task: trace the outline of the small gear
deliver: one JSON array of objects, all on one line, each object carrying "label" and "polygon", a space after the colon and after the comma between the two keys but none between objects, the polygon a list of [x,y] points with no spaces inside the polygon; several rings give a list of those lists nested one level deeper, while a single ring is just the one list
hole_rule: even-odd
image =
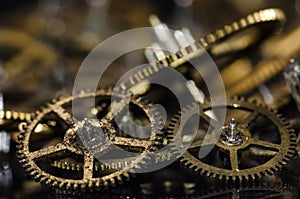
[{"label": "small gear", "polygon": [[[251,103],[239,98],[227,100],[227,104],[217,104],[212,108],[211,103],[207,102],[201,105],[200,116],[201,120],[199,126],[196,137],[188,150],[184,152],[180,160],[185,165],[197,173],[221,179],[234,180],[246,180],[258,178],[272,174],[280,169],[295,155],[296,141],[295,135],[286,120],[285,120],[273,110],[269,109],[265,106],[259,105],[255,102]],[[172,120],[169,126],[169,133],[177,134],[179,123],[187,124],[192,116],[190,113],[193,109],[199,109],[200,105],[196,104],[182,113],[183,121],[176,119]],[[250,150],[254,147],[262,150],[276,152],[271,156],[263,160],[257,158]],[[218,117],[217,111],[226,107],[226,114],[225,125],[217,123]],[[181,133],[189,130],[188,125],[185,125]],[[214,127],[208,127],[209,122]],[[201,151],[205,151],[205,154],[200,154]]]},{"label": "small gear", "polygon": [[[63,97],[57,100],[54,100],[35,114],[31,123],[24,127],[19,136],[18,155],[20,162],[28,173],[37,181],[50,186],[65,189],[101,189],[107,186],[115,184],[130,176],[128,173],[139,169],[141,165],[152,150],[159,144],[161,132],[156,124],[160,122],[161,118],[152,108],[151,104],[143,102],[140,98],[130,97],[129,110],[131,105],[140,109],[140,113],[147,117],[149,125],[148,137],[144,139],[129,136],[126,132],[118,129],[114,125],[119,116],[122,119],[124,108],[127,104],[123,101],[125,94],[116,94],[117,101],[112,102],[117,106],[117,112],[113,113],[109,110],[97,112],[97,120],[90,119],[91,111],[93,107],[89,107],[89,99],[96,99],[96,105],[104,101],[110,102],[112,95],[111,90],[97,90],[96,92],[84,91],[72,96]],[[95,166],[98,156],[105,156],[107,151],[112,146],[119,147],[125,150],[127,147],[132,146],[140,148],[139,153],[133,161],[118,170],[116,169],[110,170],[106,169],[101,172],[96,170]],[[32,139],[35,129],[40,122],[50,118],[54,118],[59,128],[56,132],[55,139],[37,143],[32,143]],[[83,163],[83,170],[76,172],[69,172],[58,170],[52,167],[49,163],[55,160],[65,158],[70,158],[78,160]],[[72,104],[83,110],[75,110],[80,114],[71,114]],[[100,127],[106,136],[98,134]],[[92,132],[97,133],[91,137]],[[80,133],[80,139],[77,138]]]}]

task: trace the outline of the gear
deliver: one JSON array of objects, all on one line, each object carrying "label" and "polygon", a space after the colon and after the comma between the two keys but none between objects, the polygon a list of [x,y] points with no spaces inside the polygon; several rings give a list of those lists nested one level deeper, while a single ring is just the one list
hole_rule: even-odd
[{"label": "gear", "polygon": [[[186,152],[184,152],[180,160],[183,164],[198,173],[208,176],[219,178],[219,179],[244,180],[259,178],[263,176],[271,175],[283,167],[289,159],[295,155],[296,141],[295,135],[287,122],[279,115],[274,111],[269,109],[265,106],[258,105],[256,102],[251,103],[247,102],[242,99],[235,98],[227,101],[227,104],[218,104],[213,107],[215,112],[212,109],[211,104],[207,102],[201,106],[200,115],[202,123],[200,123],[196,137],[192,144]],[[255,147],[267,151],[277,152],[274,155],[264,160],[258,159],[256,155],[251,154],[251,148]],[[226,108],[226,125],[220,124],[216,121],[218,117],[217,112],[217,108]],[[190,111],[199,107],[198,103],[183,112],[183,125],[187,123],[191,117]],[[174,134],[178,132],[179,119],[173,119],[169,126],[169,132]],[[213,124],[213,128],[208,128],[209,122]],[[205,157],[199,152],[206,151]]]},{"label": "gear", "polygon": [[[92,113],[85,110],[93,110],[89,105],[89,99],[96,99],[97,104],[110,101],[112,95],[112,91],[99,90],[95,92],[87,91],[83,91],[73,96],[63,97],[50,103],[45,107],[36,113],[31,123],[22,130],[19,136],[18,155],[20,162],[26,170],[35,180],[47,185],[64,189],[90,189],[94,188],[101,189],[109,185],[113,185],[123,179],[129,177],[128,173],[139,169],[151,150],[155,150],[157,144],[159,144],[161,133],[157,125],[161,120],[160,115],[156,113],[151,104],[147,104],[139,98],[130,98],[129,110],[131,105],[139,109],[139,114],[143,114],[148,119],[149,127],[148,137],[144,139],[131,137],[123,131],[114,126],[117,119],[124,119],[124,107],[127,106],[124,100],[125,95],[116,93],[117,101],[112,102],[117,106],[117,113],[113,113],[109,110],[105,111],[100,111],[97,115],[99,120],[88,119]],[[129,164],[124,165],[120,170],[112,170],[96,171],[95,165],[99,156],[105,156],[112,146],[119,147],[125,150],[129,150],[128,147],[136,147],[140,149],[137,157]],[[48,118],[56,118],[60,130],[56,131],[55,140],[46,140],[46,142],[32,143],[32,138],[37,125]],[[76,172],[62,172],[48,164],[56,159],[70,158],[80,160],[83,164],[83,170]],[[77,110],[80,115],[71,114],[70,109],[74,104],[83,110]],[[100,127],[104,133],[99,135]],[[93,132],[97,135],[91,138]],[[80,135],[80,140],[77,136]]]},{"label": "gear", "polygon": [[[175,68],[191,59],[203,53],[203,48],[206,50],[211,50],[212,55],[219,55],[226,54],[229,52],[235,52],[240,50],[249,46],[253,39],[242,35],[239,39],[235,38],[230,38],[234,35],[239,32],[259,24],[274,22],[278,25],[274,30],[277,31],[282,28],[286,21],[284,13],[279,9],[273,8],[269,8],[271,9],[266,9],[255,12],[237,21],[236,21],[229,25],[226,25],[212,33],[210,33],[202,37],[196,42],[186,47],[179,50],[176,54],[172,54],[167,56],[163,59],[158,62],[165,66],[170,66]],[[229,39],[230,42],[222,42],[226,39]],[[239,43],[235,41],[241,41],[241,37],[244,42]],[[268,32],[272,34],[272,31]]]},{"label": "gear", "polygon": [[[168,67],[176,68],[190,60],[202,54],[204,50],[209,50],[213,56],[228,54],[230,52],[235,52],[246,48],[253,42],[257,41],[257,39],[249,38],[249,31],[246,35],[240,34],[236,34],[244,30],[259,24],[267,24],[271,22],[275,22],[277,26],[281,29],[285,23],[286,19],[284,13],[279,9],[266,9],[255,12],[239,20],[234,22],[230,25],[226,25],[219,29],[202,37],[196,42],[192,44],[185,47],[180,48],[177,52],[169,55],[163,55],[164,58],[160,59],[157,59],[157,62],[151,62],[148,66],[129,77],[127,81],[122,82],[120,86],[122,90],[137,90],[133,88],[141,87],[136,91],[133,93],[144,94],[149,88],[148,84],[142,86],[138,84],[143,81],[147,83],[147,78],[156,73],[160,71],[165,67],[170,66]],[[156,56],[156,52],[152,52],[154,57],[162,57],[157,55]],[[238,39],[233,36],[242,36]],[[164,53],[161,49],[158,53]],[[272,33],[272,31],[268,31],[268,33]],[[251,38],[253,36],[250,34]],[[227,39],[230,41],[229,43]]]}]

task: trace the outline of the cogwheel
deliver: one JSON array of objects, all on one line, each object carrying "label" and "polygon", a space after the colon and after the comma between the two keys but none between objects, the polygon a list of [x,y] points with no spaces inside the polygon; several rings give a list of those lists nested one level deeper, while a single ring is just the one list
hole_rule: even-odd
[{"label": "cogwheel", "polygon": [[[86,91],[82,91],[76,95],[64,97],[54,100],[35,114],[32,121],[19,133],[18,156],[22,165],[29,174],[37,181],[49,186],[65,189],[79,189],[81,190],[94,188],[101,189],[110,185],[114,185],[118,182],[129,177],[129,173],[141,168],[141,166],[151,151],[159,144],[161,133],[157,124],[161,119],[159,115],[152,109],[152,105],[144,102],[139,98],[132,97],[128,106],[133,106],[139,110],[139,113],[148,118],[149,134],[147,138],[143,139],[131,137],[122,130],[118,130],[115,124],[116,118],[124,119],[124,107],[128,105],[123,101],[126,95],[120,94],[113,95],[118,99],[114,102],[117,108],[117,112],[113,114],[110,110],[104,111],[100,111],[97,115],[97,120],[89,119],[93,107],[89,107],[89,99],[95,99],[97,104],[110,101],[113,93],[109,90],[97,90],[96,92]],[[96,171],[95,166],[98,156],[113,155],[107,151],[115,146],[114,150],[119,147],[125,150],[129,147],[135,147],[140,149],[136,158],[130,163],[118,170],[114,169],[112,170]],[[36,136],[33,132],[41,121],[47,120],[55,118],[57,130],[52,140],[39,141],[38,143],[32,142],[32,137]],[[49,163],[55,160],[65,158],[70,158],[80,160],[83,164],[83,169],[77,172],[71,171],[62,171],[52,167]],[[77,104],[79,109],[77,116],[71,114],[72,105]],[[91,137],[93,131],[97,136]],[[105,133],[98,133],[100,129]],[[80,139],[77,138],[80,133]]]},{"label": "cogwheel", "polygon": [[[284,13],[280,9],[274,8],[270,8],[268,9],[263,9],[248,15],[234,22],[229,25],[226,25],[219,29],[202,37],[196,42],[184,48],[180,49],[177,53],[166,56],[164,59],[159,60],[159,63],[165,66],[170,66],[175,68],[193,58],[203,53],[203,48],[206,50],[210,50],[211,54],[215,56],[220,56],[225,54],[232,53],[242,50],[250,46],[254,43],[261,39],[261,35],[254,39],[250,36],[256,35],[254,31],[249,31],[243,34],[237,34],[257,25],[262,24],[269,24],[270,22],[274,22],[276,27],[271,30],[275,31],[281,30],[286,20]],[[269,33],[272,33],[272,31],[265,31]],[[240,43],[235,41],[244,41]],[[261,33],[265,35],[265,32]],[[235,36],[239,38],[233,37]]]},{"label": "cogwheel", "polygon": [[[169,67],[176,68],[198,56],[203,54],[206,49],[209,53],[215,57],[243,50],[260,40],[262,36],[267,36],[264,34],[272,33],[272,31],[262,31],[263,33],[257,38],[256,29],[253,29],[255,34],[250,34],[254,32],[249,30],[249,28],[254,28],[258,25],[274,23],[275,25],[272,30],[276,31],[280,30],[284,26],[286,19],[282,10],[275,8],[271,8],[258,11],[248,15],[228,25],[226,25],[219,29],[200,38],[195,42],[179,49],[176,53],[170,54],[165,54],[160,48],[159,52],[155,52],[151,53],[157,58],[156,62],[152,62],[146,67],[131,76],[119,86],[121,90],[129,90],[138,94],[144,94],[149,89],[149,85],[146,79],[160,71],[165,67]],[[140,82],[147,83],[141,86]],[[247,32],[244,34],[239,34],[245,31]],[[159,57],[164,57],[160,59]]]},{"label": "cogwheel", "polygon": [[296,188],[290,185],[280,183],[268,182],[261,182],[257,183],[235,184],[225,185],[220,188],[220,187],[216,189],[211,189],[205,193],[201,194],[194,194],[194,198],[208,199],[227,198],[240,198],[247,199],[256,198],[260,199],[267,198],[281,198],[279,199],[289,198],[291,199],[298,198],[298,194]]},{"label": "cogwheel", "polygon": [[[211,103],[207,102],[201,105],[200,115],[201,121],[199,125],[196,137],[188,150],[184,152],[180,160],[183,164],[197,173],[221,179],[234,180],[246,180],[258,178],[272,174],[280,169],[295,155],[296,141],[295,135],[286,120],[285,120],[273,110],[269,109],[265,106],[259,105],[255,102],[250,103],[238,98],[234,98],[227,101],[226,105],[218,103],[214,106],[212,111]],[[252,147],[259,148],[266,151],[272,151],[276,153],[271,156],[262,160],[250,152]],[[218,119],[217,110],[226,108],[226,116],[225,125],[217,123],[217,117]],[[193,117],[189,114],[193,109],[199,108],[199,105],[195,105],[182,113],[184,125]],[[173,133],[178,133],[179,119],[173,119],[169,126],[169,132]],[[188,125],[185,125],[182,132],[188,131]],[[200,154],[201,151],[206,151],[206,156]],[[208,128],[209,123],[213,128]]]}]

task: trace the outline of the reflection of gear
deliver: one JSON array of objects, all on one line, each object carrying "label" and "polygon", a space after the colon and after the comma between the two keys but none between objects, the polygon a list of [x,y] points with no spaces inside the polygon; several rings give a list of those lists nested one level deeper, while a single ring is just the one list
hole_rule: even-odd
[{"label": "reflection of gear", "polygon": [[[201,106],[202,110],[200,116],[203,122],[198,130],[198,135],[187,151],[183,153],[181,160],[183,164],[189,167],[198,173],[222,179],[243,180],[253,179],[272,174],[282,168],[289,159],[295,155],[296,140],[293,132],[286,121],[279,116],[273,111],[267,108],[241,100],[235,99],[227,101],[227,105],[217,104],[212,108],[210,103],[206,103]],[[258,160],[256,156],[250,153],[251,147],[259,148],[266,151],[272,151],[276,152],[274,155],[264,160]],[[217,113],[211,112],[220,108],[227,108],[226,120],[227,124],[223,126],[216,121],[218,116]],[[171,132],[177,133],[180,121],[172,121],[169,128]],[[200,152],[209,150],[207,155],[203,158]],[[213,129],[209,129],[205,123],[209,123],[213,124]],[[190,109],[182,113],[183,115],[189,115]],[[186,123],[191,118],[189,117],[182,122]],[[192,110],[199,107],[197,105],[192,107]],[[185,132],[184,128],[181,132]]]},{"label": "reflection of gear", "polygon": [[224,188],[223,188],[216,190],[210,190],[205,192],[207,193],[199,194],[195,194],[194,198],[212,199],[217,198],[241,198],[246,199],[255,198],[259,199],[268,198],[297,198],[298,194],[294,186],[278,183],[265,182],[261,182],[259,183],[248,183],[244,185],[242,184],[235,184],[226,186],[225,184]]},{"label": "reflection of gear", "polygon": [[[79,146],[76,138],[78,133],[89,132],[89,128],[97,127],[99,125],[94,125],[89,123],[81,122],[91,114],[88,110],[86,106],[81,106],[85,99],[95,98],[100,101],[110,99],[112,95],[111,91],[99,90],[95,92],[81,92],[75,96],[64,97],[49,104],[36,114],[31,123],[26,126],[19,136],[18,155],[21,163],[29,174],[36,180],[48,185],[65,189],[74,188],[72,189],[99,188],[114,184],[120,181],[125,177],[129,177],[127,171],[133,171],[140,168],[140,164],[144,162],[144,159],[148,154],[154,148],[157,138],[160,133],[158,128],[156,128],[156,124],[159,120],[160,116],[154,113],[152,115],[151,105],[143,103],[140,98],[133,98],[129,102],[141,108],[149,119],[149,123],[151,127],[150,134],[148,139],[141,139],[123,136],[118,134],[118,131],[111,131],[107,125],[112,123],[114,119],[113,114],[110,110],[104,116],[100,116],[100,125],[103,132],[107,134],[109,141],[108,145],[116,145],[121,147],[132,146],[142,148],[141,153],[131,164],[127,165],[119,170],[106,171],[97,173],[94,165],[96,161],[94,155],[89,151]],[[63,122],[60,132],[63,135],[57,135],[61,140],[55,140],[55,145],[47,139],[47,143],[40,147],[31,144],[31,139],[38,123],[48,118],[48,117],[57,118]],[[49,160],[57,158],[60,159],[64,157],[73,158],[77,158],[83,162],[83,170],[80,172],[67,174],[54,170],[49,163]],[[74,118],[67,110],[72,107],[72,103],[80,103],[79,108],[84,108],[79,112],[83,114],[75,118],[80,122],[75,122]],[[126,103],[123,100],[125,96],[121,94],[116,94],[117,100],[113,102],[118,108],[117,117],[123,109]],[[83,139],[81,143],[89,142],[94,140],[87,140]],[[103,152],[107,149],[103,147],[99,153]],[[94,137],[96,140],[98,137]]]}]

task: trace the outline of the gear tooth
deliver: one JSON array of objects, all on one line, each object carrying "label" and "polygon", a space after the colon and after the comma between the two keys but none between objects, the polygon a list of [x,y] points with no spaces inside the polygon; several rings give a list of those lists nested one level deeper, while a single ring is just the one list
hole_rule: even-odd
[{"label": "gear tooth", "polygon": [[35,170],[26,171],[29,173],[29,175],[34,176],[38,174],[39,173]]},{"label": "gear tooth", "polygon": [[30,173],[34,171],[34,168],[30,167],[30,165],[25,163],[24,166],[28,166],[29,167],[25,168],[25,171],[28,173]]},{"label": "gear tooth", "polygon": [[37,174],[34,176],[33,177],[36,182],[39,182],[42,177],[42,175],[40,174]]},{"label": "gear tooth", "polygon": [[53,183],[52,181],[52,186],[57,187],[58,185],[58,184],[55,180]]},{"label": "gear tooth", "polygon": [[[95,187],[100,187],[101,185],[100,181],[96,181],[95,183]],[[119,177],[119,176],[118,175],[118,177]]]},{"label": "gear tooth", "polygon": [[58,185],[59,188],[62,189],[64,188],[65,184],[64,182],[59,182]]},{"label": "gear tooth", "polygon": [[75,184],[77,185],[77,183],[71,184],[72,183],[67,182],[69,183],[64,183],[63,186],[64,187],[67,189],[71,189],[74,188],[75,190]]},{"label": "gear tooth", "polygon": [[42,176],[38,179],[39,178],[34,178],[34,180],[38,182],[39,180],[41,183],[45,183],[43,182],[47,181],[48,178],[46,176]]}]

